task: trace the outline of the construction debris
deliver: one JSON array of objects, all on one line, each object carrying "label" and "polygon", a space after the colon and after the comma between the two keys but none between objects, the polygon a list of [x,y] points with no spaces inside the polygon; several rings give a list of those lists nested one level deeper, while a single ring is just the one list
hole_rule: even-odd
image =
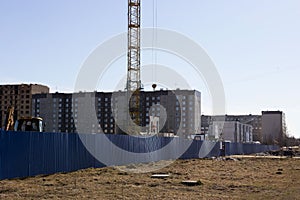
[{"label": "construction debris", "polygon": [[202,185],[203,184],[200,180],[196,181],[192,180],[185,180],[181,182],[183,185],[189,186],[193,186]]},{"label": "construction debris", "polygon": [[167,178],[171,175],[167,174],[154,174],[150,177],[153,178],[158,178],[162,179]]}]

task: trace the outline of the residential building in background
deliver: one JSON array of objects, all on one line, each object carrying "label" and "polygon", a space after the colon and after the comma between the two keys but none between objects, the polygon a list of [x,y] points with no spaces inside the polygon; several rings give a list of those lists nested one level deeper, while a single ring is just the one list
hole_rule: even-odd
[{"label": "residential building in background", "polygon": [[[262,111],[262,115],[220,115],[212,116],[200,115],[201,111],[201,93],[194,90],[165,90],[161,89],[156,91],[141,91],[140,96],[140,104],[141,108],[140,115],[141,134],[148,134],[177,135],[180,133],[189,139],[196,135],[209,140],[215,140],[220,139],[235,142],[247,142],[258,141],[265,144],[273,144],[284,145],[287,138],[286,131],[285,116],[282,111]],[[116,92],[95,92],[61,93],[49,93],[49,87],[37,84],[16,84],[14,85],[0,85],[0,117],[1,127],[3,128],[5,121],[7,110],[9,106],[14,106],[14,120],[24,116],[38,116],[43,118],[46,125],[45,129],[47,132],[90,133],[124,134],[124,127],[126,127],[129,117],[126,92],[122,91]],[[222,130],[220,129],[222,123],[224,124]]]},{"label": "residential building in background", "polygon": [[236,121],[246,125],[251,125],[252,127],[252,135],[253,141],[262,141],[262,131],[261,133],[262,127],[262,122],[261,120],[262,116],[260,115],[254,115],[250,114],[248,115],[216,115],[212,116],[204,115],[201,116],[201,133],[206,135],[209,134],[211,130],[209,128],[212,124],[215,121],[219,121],[232,122]]},{"label": "residential building in background", "polygon": [[209,132],[208,137],[212,140],[217,140],[235,142],[249,143],[253,142],[253,137],[252,132],[253,128],[252,125],[245,124],[238,121],[213,121],[211,125],[209,127]]},{"label": "residential building in background", "polygon": [[262,129],[263,141],[261,141],[265,144],[274,144],[283,145],[284,141],[286,137],[286,133],[285,114],[281,111],[262,111]]},{"label": "residential building in background", "polygon": [[[48,132],[68,132],[91,133],[97,133],[120,134],[124,133],[122,127],[126,126],[128,118],[128,113],[126,92],[118,91],[120,92],[82,92],[70,94],[64,93],[38,94],[33,96],[32,107],[32,111],[35,115],[43,118],[46,124],[45,130]],[[191,134],[200,133],[201,121],[201,96],[200,92],[193,90],[161,90],[157,91],[141,91],[140,95],[141,115],[141,126],[144,128],[140,131],[148,135],[151,131],[150,122],[150,117],[155,120],[159,127],[159,133],[173,133],[176,135],[179,131],[186,137]]]},{"label": "residential building in background", "polygon": [[[141,126],[144,127],[141,131],[145,133],[151,132],[149,127],[150,121],[150,116],[158,118],[157,124],[159,124],[159,133],[168,133],[178,135],[178,132],[186,137],[192,134],[200,133],[201,129],[201,93],[197,91],[193,90],[181,90],[169,90],[147,91],[143,91],[140,93],[141,109],[140,115],[141,122]],[[122,106],[125,104],[115,105],[115,116],[118,122],[121,127],[126,127],[127,119],[125,111],[129,108]],[[118,96],[119,102],[125,102],[127,97],[126,97],[124,92],[118,92],[113,95]],[[118,133],[122,132],[122,131],[119,125],[116,132]]]},{"label": "residential building in background", "polygon": [[23,116],[31,116],[32,114],[32,95],[40,93],[49,93],[49,87],[43,85],[37,84],[16,84],[12,85],[0,85],[0,120],[1,127],[3,127],[5,122],[6,114],[7,110],[9,106],[13,106],[14,108],[14,119],[17,119]]},{"label": "residential building in background", "polygon": [[[201,134],[203,134],[207,137],[204,138],[215,140],[218,136],[222,132],[224,137],[229,131],[232,138],[233,127],[240,127],[235,130],[238,131],[242,131],[246,130],[246,137],[239,137],[236,134],[234,138],[229,139],[232,141],[248,141],[247,137],[248,133],[252,134],[252,140],[260,142],[266,144],[273,144],[284,145],[286,139],[287,139],[286,131],[285,114],[281,111],[262,111],[262,115],[221,115],[213,116],[201,115]],[[220,122],[224,122],[224,126],[222,130],[218,130],[213,126],[217,125],[219,129],[223,126],[221,126]],[[253,127],[251,129],[248,125]]]}]

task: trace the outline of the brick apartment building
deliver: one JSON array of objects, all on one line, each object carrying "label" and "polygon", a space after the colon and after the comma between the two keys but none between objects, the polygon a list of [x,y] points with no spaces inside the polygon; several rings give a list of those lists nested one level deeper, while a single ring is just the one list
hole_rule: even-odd
[{"label": "brick apartment building", "polygon": [[49,89],[47,86],[36,84],[16,84],[12,85],[0,85],[0,124],[3,129],[6,117],[6,113],[9,106],[13,106],[14,108],[14,118],[17,119],[21,117],[22,116],[31,116],[32,114],[32,95],[40,93],[49,93]]}]

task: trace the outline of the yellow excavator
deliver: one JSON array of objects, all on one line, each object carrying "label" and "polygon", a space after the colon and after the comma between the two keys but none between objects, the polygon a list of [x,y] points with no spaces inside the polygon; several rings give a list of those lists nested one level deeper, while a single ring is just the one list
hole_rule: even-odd
[{"label": "yellow excavator", "polygon": [[26,117],[22,117],[15,121],[14,123],[14,108],[13,106],[9,106],[7,112],[6,117],[5,130],[8,131],[24,131],[43,132],[44,130],[44,126],[43,119],[39,117],[34,117],[30,116]]}]

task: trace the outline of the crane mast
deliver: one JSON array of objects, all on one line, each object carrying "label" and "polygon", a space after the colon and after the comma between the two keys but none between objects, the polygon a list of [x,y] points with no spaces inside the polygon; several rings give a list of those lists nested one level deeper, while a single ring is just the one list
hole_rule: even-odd
[{"label": "crane mast", "polygon": [[131,119],[135,122],[136,125],[140,125],[140,92],[141,88],[140,69],[140,15],[141,11],[140,6],[140,0],[128,0],[128,41],[127,62],[128,60],[127,66],[128,70],[127,73],[127,84],[126,88],[129,95],[129,111]]}]

